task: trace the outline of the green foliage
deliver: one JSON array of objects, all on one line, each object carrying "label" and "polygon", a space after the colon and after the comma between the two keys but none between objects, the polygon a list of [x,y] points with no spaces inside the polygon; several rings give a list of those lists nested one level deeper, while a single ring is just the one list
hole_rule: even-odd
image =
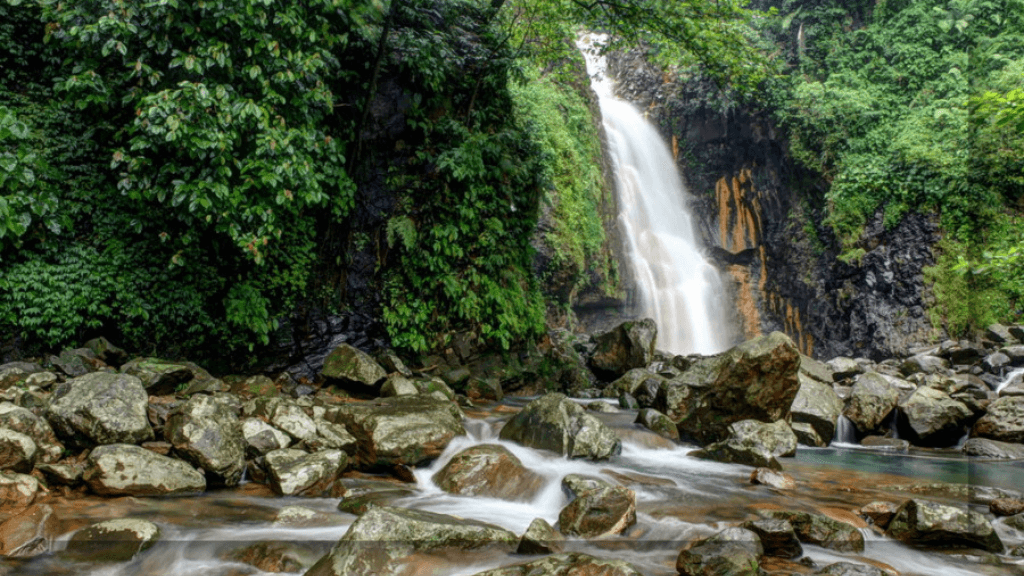
[{"label": "green foliage", "polygon": [[1018,264],[1013,272],[1019,275],[1015,278],[1008,275],[989,273],[975,274],[963,268],[962,263],[966,260],[968,252],[967,245],[948,239],[939,244],[940,252],[936,265],[925,269],[926,279],[932,283],[936,304],[929,309],[932,326],[944,327],[949,334],[956,337],[969,335],[973,331],[999,321],[1018,316],[1024,293],[1018,280],[1022,267]]}]

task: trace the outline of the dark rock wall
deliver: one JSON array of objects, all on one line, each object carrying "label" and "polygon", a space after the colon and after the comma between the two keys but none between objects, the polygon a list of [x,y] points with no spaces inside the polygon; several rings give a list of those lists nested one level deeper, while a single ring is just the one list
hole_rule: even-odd
[{"label": "dark rock wall", "polygon": [[864,253],[848,263],[839,260],[840,248],[831,230],[823,223],[826,212],[823,197],[828,185],[821,178],[795,164],[788,156],[785,138],[773,124],[770,111],[733,103],[704,81],[671,82],[636,51],[612,56],[609,69],[620,81],[620,96],[640,106],[669,142],[690,192],[706,246],[718,265],[732,278],[736,315],[746,338],[776,330],[789,334],[804,353],[825,359],[839,355],[879,359],[904,352],[934,336],[925,311],[931,297],[921,269],[933,263],[932,247],[938,239],[937,223],[932,215],[910,214],[897,227],[885,230],[880,213],[868,224],[857,246]]}]

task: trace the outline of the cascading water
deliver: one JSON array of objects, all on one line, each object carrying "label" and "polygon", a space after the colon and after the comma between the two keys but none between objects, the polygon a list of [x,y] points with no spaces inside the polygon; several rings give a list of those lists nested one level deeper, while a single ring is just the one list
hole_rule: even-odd
[{"label": "cascading water", "polygon": [[598,96],[611,156],[615,167],[620,211],[619,218],[638,290],[641,315],[655,319],[659,330],[658,348],[678,354],[691,353],[711,354],[723,351],[731,345],[733,331],[726,310],[723,283],[718,272],[701,254],[686,200],[687,192],[677,171],[671,154],[658,133],[633,105],[613,96],[613,83],[606,75],[606,63],[595,47],[604,39],[596,34],[580,41],[594,89]]}]

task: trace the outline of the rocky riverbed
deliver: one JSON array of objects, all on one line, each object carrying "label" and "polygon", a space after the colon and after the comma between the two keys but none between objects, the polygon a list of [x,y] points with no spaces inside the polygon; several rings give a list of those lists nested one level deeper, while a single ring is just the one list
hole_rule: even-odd
[{"label": "rocky riverbed", "polygon": [[327,356],[315,381],[283,374],[215,377],[193,363],[130,357],[103,339],[46,359],[0,365],[0,574],[488,574],[938,574],[1018,574],[1024,552],[1024,495],[1015,490],[1023,477],[1024,331],[995,325],[973,342],[948,342],[882,363],[840,357],[822,363],[800,355],[790,339],[777,333],[755,338],[717,356],[670,356],[657,352],[654,323],[640,320],[592,337],[554,332],[541,345],[518,354],[482,355],[458,345],[438,356],[418,359],[412,369],[390,350],[370,356],[344,343]]}]

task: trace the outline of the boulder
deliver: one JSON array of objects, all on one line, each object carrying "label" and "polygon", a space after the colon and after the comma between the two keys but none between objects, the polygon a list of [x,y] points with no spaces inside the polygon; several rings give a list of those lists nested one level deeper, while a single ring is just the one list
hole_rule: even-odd
[{"label": "boulder", "polygon": [[763,547],[757,534],[744,528],[735,527],[724,530],[708,538],[698,540],[684,547],[677,558],[676,569],[681,576],[706,576],[710,575],[733,576],[759,576],[759,559],[763,553]]},{"label": "boulder", "polygon": [[621,533],[636,523],[636,497],[633,491],[620,486],[607,485],[584,491],[562,509],[559,515],[559,531],[565,535],[583,538],[594,538]]},{"label": "boulder", "polygon": [[481,401],[494,402],[504,399],[504,392],[499,378],[495,377],[485,377],[483,378],[474,376],[469,378],[464,385],[464,394],[471,400],[477,402]]},{"label": "boulder", "polygon": [[235,486],[241,481],[245,468],[245,455],[247,444],[242,432],[241,424],[235,412],[211,396],[196,395],[170,413],[164,432],[165,438],[173,446],[175,453],[188,463],[205,471],[207,484],[218,486]]},{"label": "boulder", "polygon": [[419,394],[420,391],[411,379],[399,373],[395,373],[390,375],[381,387],[380,395],[384,397],[414,395]]},{"label": "boulder", "polygon": [[857,361],[851,358],[845,357],[836,357],[825,363],[826,367],[832,372],[832,382],[839,382],[856,376],[863,373],[863,369]]},{"label": "boulder", "polygon": [[876,526],[882,529],[886,529],[900,507],[896,504],[891,502],[881,501],[875,501],[864,506],[859,510],[859,514],[868,519]]},{"label": "boulder", "polygon": [[680,440],[679,433],[675,423],[666,415],[652,408],[644,408],[639,411],[635,422],[662,436],[671,440]]},{"label": "boulder", "polygon": [[40,490],[40,484],[35,477],[24,474],[9,472],[0,472],[0,510],[9,511],[26,507],[32,504]]},{"label": "boulder", "polygon": [[863,534],[853,525],[835,520],[824,515],[799,511],[771,510],[764,513],[771,518],[786,520],[792,525],[800,541],[808,544],[812,544],[842,552],[863,552],[865,545]]},{"label": "boulder", "polygon": [[633,368],[613,382],[602,391],[602,395],[607,398],[617,398],[620,394],[625,393],[635,396],[642,385],[649,381],[656,390],[666,379],[660,375],[654,374],[645,368]]},{"label": "boulder", "polygon": [[949,446],[955,444],[963,435],[968,421],[973,415],[972,411],[964,404],[953,399],[943,391],[928,387],[921,387],[898,405],[901,414],[900,427],[901,434],[909,439],[913,444],[921,446]]},{"label": "boulder", "polygon": [[844,414],[856,427],[861,434],[866,434],[877,430],[897,405],[899,397],[897,390],[881,375],[874,372],[867,372],[858,377],[853,387],[845,409]]},{"label": "boulder", "polygon": [[259,418],[249,417],[241,420],[240,424],[241,432],[246,444],[246,455],[251,458],[256,458],[262,456],[271,451],[286,448],[291,445],[293,438]]},{"label": "boulder", "polygon": [[803,550],[795,531],[793,527],[787,520],[765,518],[762,519],[744,522],[740,527],[755,533],[758,537],[764,549],[764,555],[785,558],[797,558],[803,554]]},{"label": "boulder", "polygon": [[1011,364],[1011,359],[1008,355],[1001,351],[996,351],[986,356],[980,363],[981,368],[987,372],[997,375],[1001,375],[1005,368]]},{"label": "boulder", "polygon": [[93,562],[124,562],[130,560],[139,553],[153,546],[160,538],[160,530],[154,523],[144,520],[124,518],[110,520],[90,525],[75,532],[67,543],[66,552],[75,559]]},{"label": "boulder", "polygon": [[605,333],[595,337],[596,346],[590,361],[591,366],[598,375],[610,379],[618,378],[631,369],[645,367],[653,361],[657,336],[657,327],[652,319],[625,322]]},{"label": "boulder", "polygon": [[301,558],[306,555],[306,551],[298,549],[298,543],[290,542],[273,542],[266,541],[255,543],[233,551],[227,555],[227,559],[252,566],[263,572],[278,573],[286,572],[291,573],[296,573],[302,570]]},{"label": "boulder", "polygon": [[766,422],[789,418],[791,407],[799,389],[798,372],[800,361],[799,351],[787,335],[777,332],[747,341],[718,356],[698,358],[683,374],[661,385],[655,407],[677,422],[680,433],[688,434],[703,444],[723,440],[728,434],[729,424],[750,419]]},{"label": "boulder", "polygon": [[268,474],[269,483],[274,492],[283,496],[305,496],[320,497],[331,492],[337,479],[348,464],[348,457],[342,450],[325,450],[311,454],[295,449],[280,449],[268,453],[265,457],[265,468]]},{"label": "boulder", "polygon": [[1014,345],[1001,348],[1000,352],[1009,358],[1009,365],[1016,367],[1024,366],[1024,345]]},{"label": "boulder", "polygon": [[282,400],[278,402],[268,403],[266,410],[266,416],[269,423],[289,435],[295,440],[308,442],[317,436],[317,430],[315,421],[303,408],[291,401]]},{"label": "boulder", "polygon": [[800,374],[807,378],[817,382],[826,384],[830,386],[834,382],[833,371],[825,364],[810,357],[800,354]]},{"label": "boulder", "polygon": [[433,476],[433,482],[446,492],[470,496],[481,496],[516,501],[531,501],[544,484],[544,478],[524,467],[519,459],[503,446],[494,444],[486,444],[470,447],[453,456],[446,465]]},{"label": "boulder", "polygon": [[796,436],[799,444],[812,447],[824,447],[830,445],[831,439],[826,440],[822,438],[811,424],[804,422],[792,422],[791,428]]},{"label": "boulder", "polygon": [[949,367],[949,362],[940,357],[923,354],[908,357],[900,366],[900,373],[905,376],[921,373],[926,374],[941,374],[946,373]]},{"label": "boulder", "polygon": [[371,389],[387,377],[387,373],[372,357],[348,344],[341,344],[327,355],[324,361],[322,374],[327,378],[344,382],[364,390]]},{"label": "boulder", "polygon": [[337,519],[334,515],[328,513],[315,510],[303,506],[291,505],[280,509],[274,519],[273,525],[278,526],[294,528],[310,528],[328,526],[339,523]]},{"label": "boulder", "polygon": [[478,573],[474,576],[597,576],[642,576],[641,572],[631,565],[621,560],[611,560],[601,559],[581,553],[570,553],[553,555],[526,563],[503,567]]},{"label": "boulder", "polygon": [[100,495],[154,496],[161,495],[198,493],[206,489],[206,481],[203,475],[185,462],[167,457],[134,445],[122,444],[99,446],[91,452],[87,459],[83,479],[92,491]]},{"label": "boulder", "polygon": [[1015,343],[1017,339],[1013,336],[1008,328],[1001,324],[996,323],[986,327],[985,335],[990,340],[998,344],[1006,344]]},{"label": "boulder", "polygon": [[568,496],[570,500],[578,497],[585,492],[592,490],[612,486],[608,482],[594,477],[577,474],[568,474],[562,478],[561,485],[563,492]]},{"label": "boulder", "polygon": [[999,553],[1003,552],[1004,546],[994,528],[984,516],[968,509],[920,499],[912,499],[903,503],[895,514],[887,529],[887,535],[903,542],[920,545],[944,547],[962,547],[979,548],[990,552]]},{"label": "boulder", "polygon": [[763,485],[780,490],[791,490],[796,488],[796,482],[790,475],[768,468],[756,468],[751,474],[750,481],[753,484]]},{"label": "boulder", "polygon": [[37,446],[31,437],[7,428],[0,427],[0,470],[8,470],[21,473],[29,473],[33,469],[37,456]]},{"label": "boulder", "polygon": [[965,443],[963,447],[963,451],[965,455],[984,458],[1003,459],[1012,459],[1017,460],[1024,459],[1024,445],[1015,443],[1002,442],[985,438],[969,438]]},{"label": "boulder", "polygon": [[874,566],[862,564],[857,564],[849,562],[837,562],[828,565],[813,573],[814,575],[833,576],[890,576],[888,573]]},{"label": "boulder", "polygon": [[155,439],[147,416],[148,395],[140,380],[132,375],[95,372],[70,380],[59,387],[54,393],[46,410],[46,417],[59,437],[69,444],[80,447],[121,443],[135,444]]},{"label": "boulder", "polygon": [[640,408],[639,402],[637,400],[634,396],[628,393],[621,393],[618,397],[618,406],[623,409],[632,410],[639,410]]},{"label": "boulder", "polygon": [[805,423],[811,425],[819,438],[827,444],[835,435],[836,424],[843,408],[843,404],[830,384],[825,384],[807,377],[801,372],[799,376],[799,389],[795,397],[790,410],[793,423]]},{"label": "boulder", "polygon": [[565,538],[546,521],[541,518],[536,518],[531,523],[521,538],[516,551],[519,554],[547,554],[561,552]]},{"label": "boulder", "polygon": [[120,371],[125,374],[133,376],[139,379],[149,395],[160,396],[172,394],[194,378],[197,371],[200,375],[200,379],[213,379],[210,375],[201,369],[194,371],[188,364],[148,357],[140,357],[132,360],[121,366]]},{"label": "boulder", "polygon": [[466,434],[462,423],[463,415],[455,403],[427,395],[418,395],[378,399],[372,402],[352,403],[331,407],[325,416],[326,421],[342,425],[357,439],[355,458],[356,467],[363,469],[390,469],[399,464],[414,466],[425,463],[438,457],[454,436]]},{"label": "boulder", "polygon": [[499,437],[528,447],[547,450],[573,458],[606,459],[621,452],[621,440],[596,417],[588,413],[581,407],[562,394],[553,393],[541,397],[531,402],[507,422],[500,432]]},{"label": "boulder", "polygon": [[60,523],[52,507],[47,504],[34,504],[22,511],[5,519],[0,525],[0,556],[7,557],[28,557],[40,555],[50,551],[50,542],[59,535]]},{"label": "boulder", "polygon": [[989,511],[996,516],[1012,516],[1024,513],[1024,499],[1016,498],[996,498],[989,503]]},{"label": "boulder", "polygon": [[57,463],[55,464],[37,464],[36,469],[43,474],[46,481],[49,485],[53,485],[76,486],[81,483],[84,470],[83,464],[71,464]]},{"label": "boulder", "polygon": [[0,364],[0,390],[5,390],[17,384],[25,381],[31,374],[42,371],[42,369],[38,364],[26,362],[9,362],[11,363]]},{"label": "boulder", "polygon": [[118,367],[125,363],[129,358],[127,353],[122,349],[111,343],[104,337],[98,337],[90,340],[84,343],[83,347],[88,349],[100,360],[109,366]]},{"label": "boulder", "polygon": [[356,520],[331,551],[306,572],[304,576],[351,576],[355,575],[396,576],[402,572],[401,560],[417,552],[441,555],[467,550],[490,549],[506,552],[514,551],[519,539],[515,534],[493,525],[436,513],[385,506],[375,506],[370,508]]},{"label": "boulder", "polygon": [[902,452],[905,453],[909,451],[910,446],[910,442],[903,439],[884,436],[871,435],[864,437],[861,441],[861,446],[878,449],[884,451]]},{"label": "boulder", "polygon": [[316,428],[316,436],[306,442],[307,447],[313,451],[317,451],[327,449],[337,449],[342,450],[351,456],[355,454],[358,443],[355,437],[342,425],[329,422],[322,418],[318,418],[314,420]]},{"label": "boulder", "polygon": [[1008,396],[999,398],[990,404],[986,413],[975,423],[970,436],[1020,444],[1024,442],[1024,396]]},{"label": "boulder", "polygon": [[744,420],[729,425],[729,436],[724,440],[708,445],[702,450],[692,453],[693,455],[723,462],[737,463],[757,467],[765,467],[781,471],[781,466],[776,458],[796,455],[797,439],[787,423],[781,420],[768,424],[754,420]]}]

